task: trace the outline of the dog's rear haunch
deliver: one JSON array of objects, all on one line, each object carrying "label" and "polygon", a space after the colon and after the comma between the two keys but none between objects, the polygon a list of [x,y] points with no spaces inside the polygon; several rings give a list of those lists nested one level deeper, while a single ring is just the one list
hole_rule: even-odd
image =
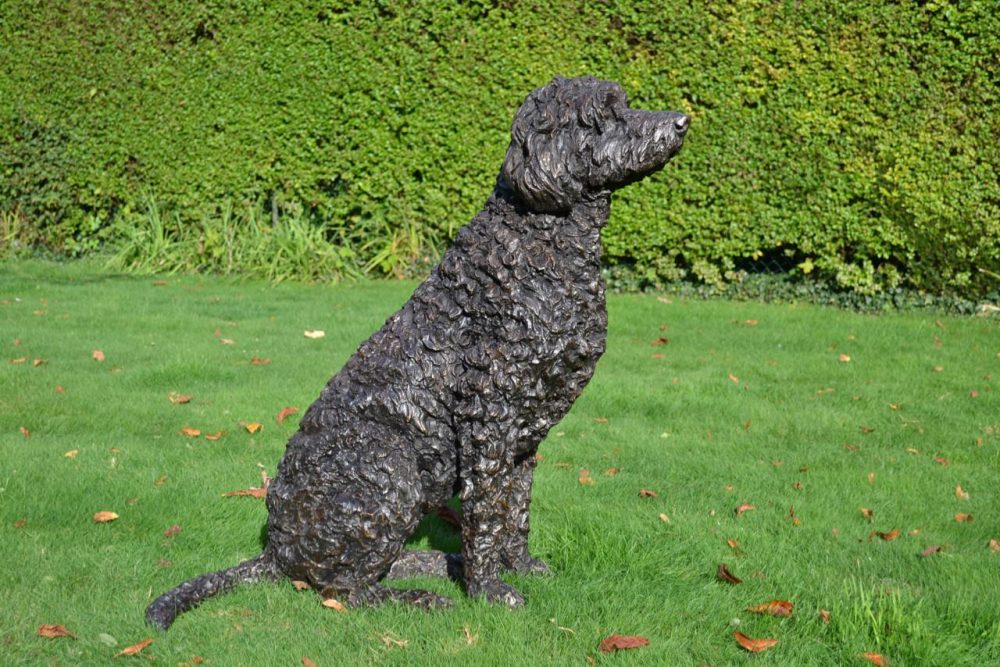
[{"label": "dog's rear haunch", "polygon": [[[178,614],[240,583],[285,578],[307,582],[316,592],[353,606],[399,600],[426,607],[447,606],[449,599],[427,591],[390,589],[379,583],[385,577],[450,573],[463,579],[467,594],[514,607],[524,603],[522,595],[499,577],[503,571],[546,573],[548,566],[528,553],[529,507],[536,448],[552,426],[562,419],[591,377],[605,346],[607,320],[599,232],[608,220],[612,191],[659,170],[681,147],[689,119],[680,113],[633,110],[619,84],[589,78],[557,79],[530,94],[514,118],[509,147],[494,189],[483,210],[460,232],[438,266],[399,311],[353,355],[306,412],[283,457],[267,493],[268,543],[260,555],[234,567],[195,578],[155,599],[146,612],[147,621],[166,630]],[[404,551],[404,544],[424,515],[444,505],[457,494],[462,498],[462,555]]]}]

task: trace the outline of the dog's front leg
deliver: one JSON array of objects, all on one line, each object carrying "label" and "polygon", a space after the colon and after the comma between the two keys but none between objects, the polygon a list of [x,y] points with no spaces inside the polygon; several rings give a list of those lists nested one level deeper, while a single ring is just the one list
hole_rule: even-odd
[{"label": "dog's front leg", "polygon": [[532,452],[522,456],[515,464],[508,503],[510,509],[506,517],[507,528],[506,533],[502,538],[501,550],[503,555],[504,565],[508,570],[524,574],[550,574],[551,570],[544,561],[532,557],[528,551],[529,513],[533,475],[537,461],[532,447]]},{"label": "dog's front leg", "polygon": [[467,593],[472,597],[483,596],[491,603],[501,603],[514,607],[522,605],[525,598],[512,586],[500,580],[500,574],[504,566],[504,541],[507,534],[509,515],[512,509],[509,505],[516,466],[511,448],[504,437],[506,430],[496,425],[476,424],[469,427],[462,440],[460,453],[461,497],[463,513],[462,533],[464,570]]}]

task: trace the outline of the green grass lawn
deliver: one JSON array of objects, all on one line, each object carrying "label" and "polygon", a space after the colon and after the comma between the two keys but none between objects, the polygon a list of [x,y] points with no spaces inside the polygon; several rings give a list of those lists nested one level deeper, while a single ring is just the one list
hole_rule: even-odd
[{"label": "green grass lawn", "polygon": [[[870,664],[860,654],[879,653],[892,665],[1000,665],[1000,543],[1000,491],[1000,327],[997,320],[918,314],[860,315],[812,306],[696,301],[647,295],[611,296],[608,350],[584,395],[542,445],[534,493],[532,545],[557,573],[551,578],[509,577],[529,599],[517,612],[466,599],[451,581],[418,582],[457,600],[452,610],[430,613],[395,606],[338,613],[288,584],[247,586],[183,615],[166,635],[145,627],[142,614],[150,599],[185,579],[259,553],[266,516],[263,501],[224,493],[260,486],[262,469],[272,474],[299,416],[275,422],[284,407],[306,408],[353,350],[409,296],[413,283],[361,283],[337,286],[269,285],[193,277],[144,278],[109,275],[87,266],[12,261],[0,267],[0,560],[0,664],[59,665],[106,664],[124,648],[151,637],[153,643],[121,664],[288,665],[497,665],[809,665]],[[436,518],[422,527],[413,545],[457,549],[456,531]],[[649,646],[604,654],[598,644],[613,633],[646,637]],[[794,603],[791,618],[752,614],[746,608],[774,600]],[[756,656],[738,647],[733,632],[779,643]],[[38,637],[42,624],[63,625],[76,639]],[[743,581],[737,586],[717,578],[721,563]],[[117,521],[94,523],[98,511],[116,512]],[[305,338],[306,330],[324,330],[324,338]]]}]

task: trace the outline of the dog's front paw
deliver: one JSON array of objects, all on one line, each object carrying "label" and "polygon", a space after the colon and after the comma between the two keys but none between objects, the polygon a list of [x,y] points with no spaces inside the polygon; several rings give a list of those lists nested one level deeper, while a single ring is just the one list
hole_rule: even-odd
[{"label": "dog's front paw", "polygon": [[512,586],[504,582],[497,579],[479,584],[469,583],[468,590],[470,597],[483,597],[492,604],[503,604],[512,608],[523,606],[525,602],[525,598]]},{"label": "dog's front paw", "polygon": [[541,559],[533,558],[529,556],[515,561],[511,564],[510,570],[519,574],[536,575],[551,575],[553,572],[549,565]]}]

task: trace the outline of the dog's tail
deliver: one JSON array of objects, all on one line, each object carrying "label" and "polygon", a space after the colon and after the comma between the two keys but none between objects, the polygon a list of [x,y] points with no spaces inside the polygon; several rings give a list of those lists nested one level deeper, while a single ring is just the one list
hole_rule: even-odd
[{"label": "dog's tail", "polygon": [[152,602],[147,609],[145,616],[147,623],[166,631],[178,615],[195,607],[208,598],[218,594],[227,592],[244,583],[253,583],[264,580],[276,580],[280,575],[268,549],[256,557],[229,568],[199,576],[185,582],[165,593]]}]

